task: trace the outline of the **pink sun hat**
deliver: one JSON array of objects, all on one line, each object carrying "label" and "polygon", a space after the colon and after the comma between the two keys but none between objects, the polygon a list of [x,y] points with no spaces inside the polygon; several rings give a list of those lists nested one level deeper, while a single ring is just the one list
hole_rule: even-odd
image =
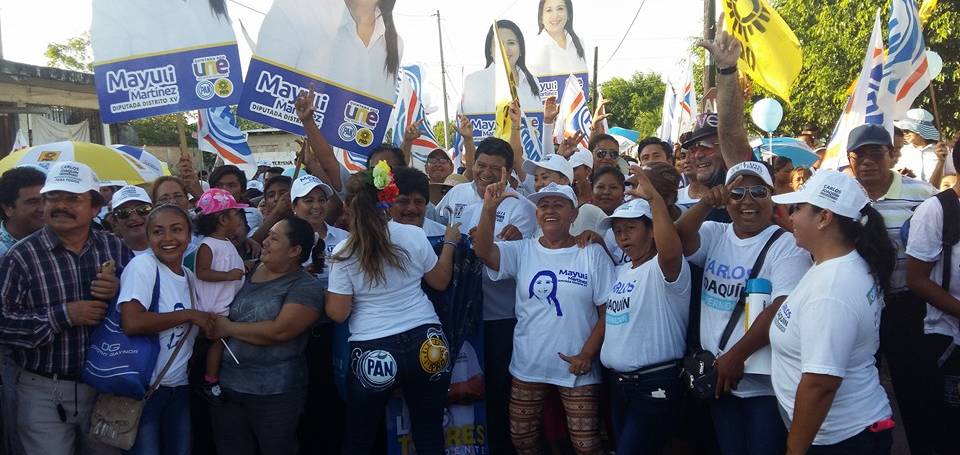
[{"label": "pink sun hat", "polygon": [[213,188],[204,192],[199,199],[196,205],[202,215],[208,215],[231,209],[241,209],[249,207],[249,204],[238,203],[229,191],[218,188]]}]

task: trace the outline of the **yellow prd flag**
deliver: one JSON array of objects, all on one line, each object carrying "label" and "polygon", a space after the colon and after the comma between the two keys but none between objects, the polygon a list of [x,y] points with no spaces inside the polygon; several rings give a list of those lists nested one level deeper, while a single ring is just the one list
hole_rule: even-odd
[{"label": "yellow prd flag", "polygon": [[498,47],[494,52],[495,92],[495,101],[496,107],[494,136],[509,142],[512,129],[512,124],[508,111],[510,104],[518,99],[516,76],[513,71],[495,21],[494,22],[494,37]]},{"label": "yellow prd flag", "polygon": [[723,0],[724,20],[727,30],[743,44],[743,50],[738,67],[757,84],[789,103],[791,90],[802,68],[802,52],[798,39],[782,18],[769,4],[766,0]]},{"label": "yellow prd flag", "polygon": [[923,0],[923,1],[919,8],[919,13],[921,25],[926,25],[928,21],[932,15],[938,3],[938,0]]}]

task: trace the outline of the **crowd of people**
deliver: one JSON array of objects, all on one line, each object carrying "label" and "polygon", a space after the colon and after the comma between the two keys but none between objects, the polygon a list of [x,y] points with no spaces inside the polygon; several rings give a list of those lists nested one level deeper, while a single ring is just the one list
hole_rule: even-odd
[{"label": "crowd of people", "polygon": [[[638,143],[636,160],[622,153],[617,140],[596,127],[582,148],[579,135],[554,145],[542,161],[525,161],[517,127],[508,141],[489,137],[474,145],[469,120],[457,125],[466,139],[463,170],[441,149],[430,153],[423,172],[410,166],[414,126],[399,146],[383,145],[370,154],[366,171],[350,174],[341,166],[313,120],[313,91],[296,100],[309,145],[294,173],[261,165],[252,179],[234,165],[219,166],[203,177],[185,156],[178,173],[142,186],[107,186],[84,163],[58,162],[48,169],[21,166],[0,175],[0,333],[4,446],[12,454],[113,453],[87,436],[98,391],[82,380],[91,333],[116,305],[125,334],[157,336],[160,348],[151,380],[159,385],[146,401],[131,454],[218,454],[383,453],[386,404],[398,392],[406,399],[416,453],[443,454],[449,438],[444,426],[453,366],[464,340],[442,321],[435,294],[463,285],[456,273],[474,260],[482,310],[471,330],[482,334],[483,398],[486,420],[482,441],[490,454],[576,453],[889,454],[894,426],[903,426],[912,454],[956,453],[960,374],[960,274],[954,262],[960,207],[960,153],[954,140],[952,155],[924,110],[912,110],[892,135],[881,126],[863,125],[850,132],[842,170],[799,167],[786,158],[759,160],[748,143],[735,67],[741,49],[724,32],[706,45],[718,66],[718,113],[703,114],[678,145],[651,138]],[[819,133],[810,127],[795,142],[823,156]],[[556,119],[556,102],[546,102],[546,124]],[[890,371],[892,392],[881,386],[881,370]],[[901,419],[893,422],[892,397],[899,405]]]}]

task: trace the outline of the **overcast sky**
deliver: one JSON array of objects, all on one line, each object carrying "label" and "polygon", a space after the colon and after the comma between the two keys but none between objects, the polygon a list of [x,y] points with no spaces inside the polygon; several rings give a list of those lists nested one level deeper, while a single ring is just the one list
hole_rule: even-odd
[{"label": "overcast sky", "polygon": [[[614,77],[629,77],[634,71],[657,72],[666,76],[674,71],[679,61],[688,57],[691,44],[702,31],[703,0],[574,0],[574,28],[585,44],[592,64],[593,46],[599,47],[599,78],[601,82]],[[494,19],[510,19],[517,23],[528,37],[536,33],[537,0],[483,0],[476,2],[460,0],[398,0],[394,14],[398,30],[404,40],[403,64],[420,63],[424,69],[424,99],[438,109],[433,119],[442,117],[442,98],[437,23],[433,15],[438,8],[442,17],[443,41],[448,78],[447,85],[450,112],[455,112],[464,76],[481,68],[484,63],[482,49],[486,31]],[[47,64],[43,54],[47,43],[62,41],[90,30],[91,0],[0,0],[0,31],[4,59],[38,65]],[[251,52],[239,31],[241,21],[253,39],[257,38],[263,15],[270,7],[272,0],[228,0],[228,6],[238,38],[241,59],[248,62]],[[641,4],[639,16],[617,53],[610,57]],[[165,0],[157,0],[158,7]]]}]

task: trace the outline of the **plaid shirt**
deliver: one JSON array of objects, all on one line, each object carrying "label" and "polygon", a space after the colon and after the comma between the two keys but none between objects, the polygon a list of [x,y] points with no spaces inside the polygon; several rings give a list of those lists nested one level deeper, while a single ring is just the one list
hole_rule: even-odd
[{"label": "plaid shirt", "polygon": [[77,300],[94,300],[90,291],[90,286],[102,264],[108,260],[117,261],[117,276],[134,255],[117,237],[110,234],[91,230],[89,238],[79,255],[67,250],[48,225],[15,244],[0,263],[0,343],[12,346],[12,358],[20,367],[36,372],[78,377],[82,367],[88,342],[89,327],[73,326],[68,316],[66,304]]}]

